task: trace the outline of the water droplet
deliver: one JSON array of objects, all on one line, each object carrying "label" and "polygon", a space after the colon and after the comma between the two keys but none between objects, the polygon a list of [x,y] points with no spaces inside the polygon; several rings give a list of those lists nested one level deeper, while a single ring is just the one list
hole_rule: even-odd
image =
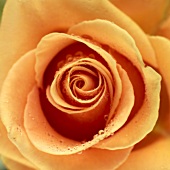
[{"label": "water droplet", "polygon": [[66,61],[61,60],[63,61],[59,61],[57,65],[57,69],[59,69],[64,66],[65,62]]},{"label": "water droplet", "polygon": [[104,131],[103,130],[99,130],[98,134],[101,135],[105,134],[104,133]]},{"label": "water droplet", "polygon": [[85,39],[92,40],[92,37],[88,35],[85,34],[80,37],[83,37]]},{"label": "water droplet", "polygon": [[105,122],[106,121],[108,120],[108,115],[104,115]]},{"label": "water droplet", "polygon": [[112,123],[111,125],[113,128],[114,124],[114,123]]},{"label": "water droplet", "polygon": [[87,142],[84,140],[80,142],[82,143],[80,144],[83,144]]},{"label": "water droplet", "polygon": [[71,62],[73,60],[73,56],[71,54],[67,54],[66,57],[66,62],[64,63]]},{"label": "water droplet", "polygon": [[113,136],[114,134],[115,133],[111,133],[110,136]]},{"label": "water droplet", "polygon": [[95,134],[93,137],[93,139],[97,138],[98,136],[98,134]]},{"label": "water droplet", "polygon": [[94,59],[95,59],[95,55],[93,54],[89,54],[88,57]]},{"label": "water droplet", "polygon": [[76,154],[82,154],[82,151],[81,151]]},{"label": "water droplet", "polygon": [[75,56],[83,56],[83,52],[81,51],[77,51],[75,54]]},{"label": "water droplet", "polygon": [[63,140],[58,141],[61,143],[63,143]]},{"label": "water droplet", "polygon": [[77,146],[76,146],[72,148],[75,150],[77,150]]},{"label": "water droplet", "polygon": [[106,127],[104,131],[105,131],[106,133],[110,130]]},{"label": "water droplet", "polygon": [[91,141],[89,141],[88,144],[91,145]]}]

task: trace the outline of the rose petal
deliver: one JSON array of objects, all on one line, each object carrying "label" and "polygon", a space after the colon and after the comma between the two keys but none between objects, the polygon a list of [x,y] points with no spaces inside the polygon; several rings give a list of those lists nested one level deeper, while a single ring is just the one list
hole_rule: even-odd
[{"label": "rose petal", "polygon": [[153,51],[145,35],[136,24],[120,11],[109,3],[108,1],[101,1],[99,4],[98,0],[89,1],[83,0],[68,0],[64,1],[60,0],[54,1],[50,0],[45,3],[42,1],[33,1],[35,0],[26,1],[22,0],[18,1],[8,0],[6,3],[2,19],[0,35],[0,55],[1,57],[0,68],[4,70],[0,72],[0,82],[3,82],[6,76],[9,69],[16,60],[29,50],[35,48],[40,39],[45,35],[51,32],[56,31],[61,31],[65,32],[71,26],[84,20],[96,19],[97,18],[106,19],[116,23],[118,25],[129,32],[134,38],[143,56],[153,56]]},{"label": "rose petal", "polygon": [[147,67],[142,71],[144,72],[145,82],[145,97],[144,102],[141,107],[139,111],[138,111],[130,122],[129,122],[112,136],[102,141],[98,144],[95,146],[98,148],[111,149],[111,150],[129,147],[137,143],[141,140],[150,132],[151,132],[156,122],[158,117],[159,101],[160,83],[161,79],[159,75],[154,70],[149,67]]},{"label": "rose petal", "polygon": [[[111,135],[113,133],[121,127],[127,120],[131,112],[134,105],[135,96],[134,95],[133,87],[126,72],[118,65],[118,68],[119,72],[122,82],[122,95],[118,106],[116,110],[116,113],[114,113],[114,117],[111,119],[111,123],[110,125],[112,126],[110,130]],[[110,122],[108,120],[108,127]],[[106,127],[107,129],[109,128],[107,127]]]},{"label": "rose petal", "polygon": [[159,125],[164,128],[165,131],[170,132],[170,73],[169,69],[170,61],[170,42],[169,40],[162,37],[155,36],[157,37],[149,37],[150,42],[151,40],[152,45],[155,50],[157,62],[158,64],[157,68],[160,73],[161,74],[163,79],[162,83],[161,94],[161,99],[160,112],[158,122],[158,127]]},{"label": "rose petal", "polygon": [[[27,165],[29,167],[33,167],[35,168],[29,161],[25,159],[14,145],[9,139],[7,135],[7,132],[4,126],[0,120],[0,151],[1,155],[2,155],[6,157],[19,163]],[[9,147],[4,147],[4,146],[8,146]]]},{"label": "rose petal", "polygon": [[[152,61],[152,65],[157,65],[154,55],[151,51],[150,55],[144,53],[143,51],[147,50],[145,49],[141,49],[145,46],[140,47],[139,49],[139,45],[137,49],[136,44],[136,39],[132,39],[135,37],[132,38],[133,34],[129,34],[127,31],[122,29],[116,25],[114,23],[103,20],[95,20],[91,21],[86,21],[78,24],[72,27],[68,30],[68,33],[83,36],[84,34],[89,36],[102,44],[107,45],[118,52],[126,57],[138,68],[138,63],[140,60],[140,64],[143,65],[143,61],[141,60],[145,60],[146,63]],[[142,42],[143,45],[147,42]]]},{"label": "rose petal", "polygon": [[[31,92],[30,92],[25,110],[24,121],[24,125],[28,136],[30,140],[36,148],[47,153],[49,153],[57,155],[65,155],[72,154],[78,152],[79,152],[84,149],[81,144],[80,142],[77,142],[73,140],[67,139],[69,138],[64,137],[58,133],[50,126],[43,113],[41,108],[38,89],[35,86]],[[74,150],[72,149],[75,148]]]},{"label": "rose petal", "polygon": [[139,1],[132,0],[128,1],[128,0],[125,1],[121,0],[110,0],[114,5],[124,12],[134,20],[146,33],[151,34],[155,33],[156,32],[158,27],[164,18],[166,18],[168,6],[169,4],[167,0],[153,0],[149,1],[137,0]]},{"label": "rose petal", "polygon": [[144,65],[142,58],[138,50],[134,41],[130,35],[124,30],[113,23],[108,21],[98,19],[98,20],[89,21],[85,21],[80,23],[76,25],[71,27],[68,31],[69,34],[73,34],[81,36],[86,35],[90,36],[93,40],[100,43],[100,44],[104,44],[109,46],[115,50],[119,53],[127,57],[128,59],[131,58],[131,60],[138,68],[139,63],[142,65]]},{"label": "rose petal", "polygon": [[[13,140],[15,141],[16,139],[14,134],[10,134],[12,128],[13,129],[14,128],[18,133],[22,134],[21,129],[20,130],[22,123],[23,125],[23,110],[25,106],[26,102],[26,98],[31,88],[35,82],[34,77],[34,69],[30,69],[34,64],[35,61],[33,55],[34,55],[34,51],[32,51],[25,55],[25,57],[31,59],[27,62],[25,62],[25,58],[23,57],[20,62],[16,63],[13,67],[12,71],[10,71],[2,89],[0,101],[1,107],[1,118],[3,123],[4,123],[6,129],[6,131],[2,125],[1,127],[3,139],[1,144],[8,145],[8,150],[6,147],[5,150],[7,151],[2,151],[3,154],[8,157],[17,161],[31,166],[32,165],[28,162],[21,156],[16,147],[9,143]],[[8,133],[10,142],[7,139],[5,132]],[[22,84],[24,80],[25,83],[26,81],[26,86]],[[5,153],[5,152],[9,151],[9,153]],[[9,157],[8,154],[12,154]],[[18,66],[21,64],[21,67]]]},{"label": "rose petal", "polygon": [[166,137],[158,134],[151,134],[138,145],[137,144],[136,149],[134,149],[124,164],[117,169],[120,170],[131,170],[133,166],[133,169],[142,170],[146,169],[151,170],[151,169],[158,170],[169,170],[170,168],[170,137]]},{"label": "rose petal", "polygon": [[168,17],[163,21],[165,22],[162,22],[159,28],[156,33],[158,35],[163,36],[169,39],[170,39],[170,30],[169,32],[170,28],[170,7],[169,9],[169,13]]},{"label": "rose petal", "polygon": [[[118,68],[119,72],[122,82],[122,94],[118,107],[117,106],[115,114],[109,113],[107,120],[105,129],[101,131],[101,130],[96,134],[91,142],[95,141],[96,140],[101,141],[101,142],[100,142],[93,146],[92,147],[96,148],[100,147],[102,148],[102,144],[101,146],[99,145],[103,143],[102,142],[102,140],[108,140],[106,139],[112,136],[113,138],[115,131],[116,131],[125,124],[130,114],[133,107],[134,101],[134,97],[133,88],[128,76],[126,72],[118,65]],[[111,114],[115,116],[111,117],[111,120],[109,120]]]},{"label": "rose petal", "polygon": [[41,152],[35,149],[32,145],[27,138],[27,137],[24,132],[22,137],[18,135],[18,140],[17,142],[20,147],[20,151],[21,151],[23,155],[36,165],[39,169],[44,170],[49,169],[53,166],[53,170],[57,170],[59,169],[63,170],[78,169],[86,170],[89,168],[92,170],[100,169],[101,170],[105,170],[107,167],[107,170],[113,170],[117,168],[119,166],[126,160],[130,153],[132,149],[133,148],[124,149],[122,150],[112,151],[101,149],[90,149],[74,154],[67,156],[56,156]]},{"label": "rose petal", "polygon": [[[23,123],[23,112],[20,111],[24,109],[26,102],[27,101],[23,99],[27,96],[35,82],[34,78],[35,74],[33,69],[31,70],[35,63],[34,51],[31,51],[24,56],[21,60],[13,65],[13,67],[10,71],[5,81],[3,86],[0,101],[1,99],[1,118],[7,130],[7,132],[10,132],[12,128],[18,128],[16,127]],[[28,57],[31,58],[28,62],[26,62]],[[23,86],[23,82],[27,84],[26,85],[24,84]]]},{"label": "rose petal", "polygon": [[2,160],[8,169],[9,168],[11,170],[36,170],[33,168],[27,167],[26,165],[18,163],[18,162],[13,161],[13,160],[6,157],[2,157]]}]

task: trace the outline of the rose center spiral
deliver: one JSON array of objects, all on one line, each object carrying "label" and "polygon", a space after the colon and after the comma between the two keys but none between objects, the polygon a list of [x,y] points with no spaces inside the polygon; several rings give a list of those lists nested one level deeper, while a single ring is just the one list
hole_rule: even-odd
[{"label": "rose center spiral", "polygon": [[56,56],[51,62],[45,72],[44,77],[44,87],[45,91],[42,93],[41,101],[43,110],[46,117],[52,127],[58,132],[64,136],[72,139],[81,141],[84,140],[90,140],[99,130],[104,129],[106,121],[105,119],[106,113],[109,113],[110,107],[110,102],[109,93],[114,90],[108,88],[108,81],[112,82],[110,74],[107,68],[107,64],[101,56],[82,43],[76,43],[67,47],[61,51]]}]

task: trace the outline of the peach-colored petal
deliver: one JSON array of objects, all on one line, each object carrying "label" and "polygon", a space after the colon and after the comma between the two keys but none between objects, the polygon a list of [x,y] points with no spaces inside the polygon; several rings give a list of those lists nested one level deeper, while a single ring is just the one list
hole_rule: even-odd
[{"label": "peach-colored petal", "polygon": [[[1,99],[0,105],[1,103],[1,119],[7,130],[7,132],[10,132],[12,128],[18,128],[16,127],[22,125],[23,121],[23,112],[19,112],[18,110],[23,110],[24,106],[25,108],[26,100],[23,99],[27,96],[35,82],[34,74],[34,69],[30,69],[34,66],[35,62],[34,51],[31,51],[24,56],[21,60],[13,65],[13,67],[10,71],[3,85],[1,96],[0,101]],[[24,61],[29,57],[31,59],[27,62]],[[21,101],[21,102],[18,101],[22,100]]]},{"label": "peach-colored petal", "polygon": [[138,0],[125,0],[127,1],[121,0],[110,0],[114,5],[124,12],[134,20],[146,33],[151,34],[155,33],[157,31],[158,27],[162,21],[163,20],[165,19],[167,14],[167,10],[169,6],[169,0],[152,0],[148,1]]},{"label": "peach-colored petal", "polygon": [[157,32],[158,35],[166,37],[166,38],[170,39],[170,16],[169,19],[168,19],[162,24]]},{"label": "peach-colored petal", "polygon": [[[114,113],[114,116],[111,120],[111,124],[109,120],[108,123],[107,121],[108,125],[106,128],[108,131],[109,129],[111,134],[113,133],[121,127],[127,120],[131,112],[134,105],[135,96],[134,95],[133,87],[126,72],[118,65],[119,66],[118,68],[119,72],[122,82],[122,95],[118,106],[116,110],[116,113]],[[109,127],[109,126],[112,126],[110,130]]]},{"label": "peach-colored petal", "polygon": [[6,76],[9,69],[16,60],[29,50],[35,48],[37,44],[43,36],[51,32],[57,31],[61,32],[65,32],[71,26],[75,25],[75,24],[85,20],[89,20],[99,18],[109,20],[113,22],[129,32],[135,40],[143,56],[152,56],[153,52],[148,40],[145,35],[136,24],[120,11],[108,2],[109,1],[103,0],[99,3],[98,0],[89,1],[83,0],[64,0],[50,0],[45,3],[42,1],[36,1],[32,0],[28,1],[22,0],[18,1],[8,0],[5,7],[4,12],[2,19],[0,34],[0,55],[1,57],[0,68],[4,70],[0,72],[0,82],[3,82]]},{"label": "peach-colored petal", "polygon": [[[30,70],[30,68],[34,65],[35,59],[31,56],[35,53],[32,51],[25,55],[27,57],[31,59],[27,62],[26,63],[24,59],[25,58],[21,59],[21,66],[23,67],[18,67],[18,63],[20,66],[20,62],[15,64],[13,67],[14,69],[10,72],[9,73],[4,84],[3,89],[1,93],[0,103],[1,105],[1,117],[3,124],[4,122],[5,127],[1,124],[2,135],[3,139],[1,144],[4,144],[4,146],[8,145],[8,150],[6,147],[4,152],[2,149],[2,154],[21,163],[32,166],[31,165],[31,164],[23,158],[13,144],[10,144],[11,141],[7,141],[10,140],[16,140],[14,136],[9,135],[7,140],[7,134],[8,132],[9,134],[12,128],[13,128],[21,134],[20,129],[22,125],[23,121],[23,114],[22,110],[25,106],[26,100],[27,95],[30,90],[32,86],[35,82],[34,77],[34,69]],[[27,89],[26,86],[22,84],[24,82],[25,83],[26,81]],[[24,101],[24,97],[25,95],[25,99]],[[10,153],[5,153],[8,152]]]},{"label": "peach-colored petal", "polygon": [[[107,45],[118,52],[126,57],[139,69],[138,65],[140,64],[143,65],[143,63],[142,59],[146,61],[144,62],[148,62],[151,60],[154,65],[156,65],[156,61],[153,53],[150,53],[150,55],[147,55],[142,52],[146,50],[136,46],[136,40],[132,38],[133,35],[126,32],[129,30],[124,30],[119,27],[113,23],[103,20],[94,20],[92,21],[88,21],[80,23],[72,27],[68,30],[68,33],[77,35],[81,36],[86,35],[92,38],[96,41],[99,42],[104,45]],[[145,45],[145,42],[141,43]]]},{"label": "peach-colored petal", "polygon": [[158,35],[163,36],[169,39],[170,39],[170,4],[169,7],[168,11],[169,10],[167,13],[167,16],[164,21],[160,24],[159,28],[156,33]]},{"label": "peach-colored petal", "polygon": [[41,87],[42,87],[43,75],[45,71],[46,68],[50,62],[55,56],[58,52],[67,46],[75,42],[73,39],[67,37],[67,35],[59,33],[51,33],[53,34],[49,34],[43,37],[41,41],[39,43],[36,50],[36,64],[35,68],[37,75],[36,73],[36,77],[37,85]]},{"label": "peach-colored petal", "polygon": [[157,68],[161,75],[162,75],[163,81],[162,79],[161,97],[160,114],[159,113],[158,125],[160,124],[164,129],[166,131],[170,132],[170,73],[169,69],[170,61],[170,40],[169,40],[165,38],[156,36],[157,37],[149,37],[150,42],[151,40],[152,45],[155,50],[157,62],[158,64]]},{"label": "peach-colored petal", "polygon": [[[114,136],[115,131],[116,131],[123,126],[129,117],[130,114],[134,105],[134,93],[132,85],[126,72],[118,65],[118,68],[119,72],[122,82],[122,94],[118,107],[117,107],[113,117],[111,117],[111,120],[109,120],[109,116],[110,114],[113,115],[112,113],[109,113],[108,118],[107,118],[109,121],[106,122],[106,128],[105,126],[104,130],[100,130],[94,137],[94,141],[96,140],[101,141],[101,144],[100,142],[95,145],[94,144],[94,148],[99,146],[99,148],[102,148],[102,140],[104,140],[112,136],[113,138]],[[92,141],[93,143],[93,140]]]},{"label": "peach-colored petal", "polygon": [[119,166],[126,160],[130,153],[132,149],[133,148],[124,149],[122,150],[112,151],[101,149],[91,149],[93,148],[75,154],[64,156],[56,156],[41,152],[35,149],[29,142],[26,135],[24,133],[21,139],[21,136],[18,136],[18,140],[17,143],[20,147],[20,150],[24,156],[25,156],[39,168],[39,169],[44,170],[51,169],[51,167],[55,170],[71,170],[69,169],[80,170],[78,169],[86,170],[90,168],[92,170],[97,170],[95,169],[101,170],[105,170],[105,169],[109,170],[113,170],[117,168]]},{"label": "peach-colored petal", "polygon": [[28,136],[30,140],[36,148],[47,153],[49,153],[57,155],[65,155],[72,154],[78,152],[79,152],[84,149],[81,144],[80,142],[74,141],[65,137],[61,135],[52,128],[49,124],[45,117],[41,108],[38,89],[35,86],[31,92],[30,92],[25,110],[24,121],[24,125]]},{"label": "peach-colored petal", "polygon": [[98,148],[116,149],[125,148],[131,146],[137,143],[145,137],[148,133],[152,131],[153,127],[154,127],[158,117],[159,101],[160,101],[159,97],[160,89],[160,83],[161,79],[159,75],[152,69],[150,67],[146,67],[143,71],[144,72],[145,82],[145,98],[143,103],[140,109],[135,115],[132,120],[131,120],[123,127],[112,136],[100,142],[100,143],[95,146]]},{"label": "peach-colored petal", "polygon": [[[6,157],[2,157],[2,160],[3,162],[9,170],[36,170],[33,168],[27,167],[26,165],[18,163],[19,162],[16,162],[13,160]],[[13,156],[15,157],[14,154]]]},{"label": "peach-colored petal", "polygon": [[132,152],[124,164],[117,169],[118,170],[130,170],[134,169],[138,170],[142,170],[146,169],[151,170],[169,170],[170,168],[170,137],[160,136],[162,135],[156,134],[151,134],[138,145],[136,147]]},{"label": "peach-colored petal", "polygon": [[29,167],[33,167],[35,168],[29,161],[25,159],[14,145],[9,139],[7,135],[7,132],[4,126],[0,120],[0,154],[19,163],[27,165]]},{"label": "peach-colored petal", "polygon": [[86,35],[90,37],[95,41],[99,42],[101,44],[107,45],[115,50],[119,53],[125,56],[129,59],[138,67],[138,64],[136,63],[140,63],[141,65],[145,65],[144,64],[142,60],[142,57],[139,51],[136,46],[135,42],[131,36],[130,36],[126,30],[124,30],[113,23],[108,21],[97,19],[99,20],[88,21],[82,22],[70,28],[68,31],[69,34],[73,34],[77,35],[82,36]]}]

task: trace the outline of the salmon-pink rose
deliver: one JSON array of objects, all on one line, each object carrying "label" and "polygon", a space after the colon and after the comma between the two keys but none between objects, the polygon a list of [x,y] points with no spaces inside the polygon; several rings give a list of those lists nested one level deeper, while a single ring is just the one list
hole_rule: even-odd
[{"label": "salmon-pink rose", "polygon": [[1,89],[0,106],[1,110],[0,135],[0,151],[3,161],[9,169],[23,170],[27,169],[54,170],[74,170],[78,169],[105,170],[158,169],[170,169],[169,164],[170,160],[169,115],[170,75],[168,68],[170,61],[170,43],[168,39],[146,35],[135,22],[117,8],[110,2],[106,0],[97,1],[77,0],[51,0],[47,1],[39,0],[21,0],[17,1],[9,0],[6,4],[2,20],[0,34],[0,52],[1,60],[0,65]]}]

